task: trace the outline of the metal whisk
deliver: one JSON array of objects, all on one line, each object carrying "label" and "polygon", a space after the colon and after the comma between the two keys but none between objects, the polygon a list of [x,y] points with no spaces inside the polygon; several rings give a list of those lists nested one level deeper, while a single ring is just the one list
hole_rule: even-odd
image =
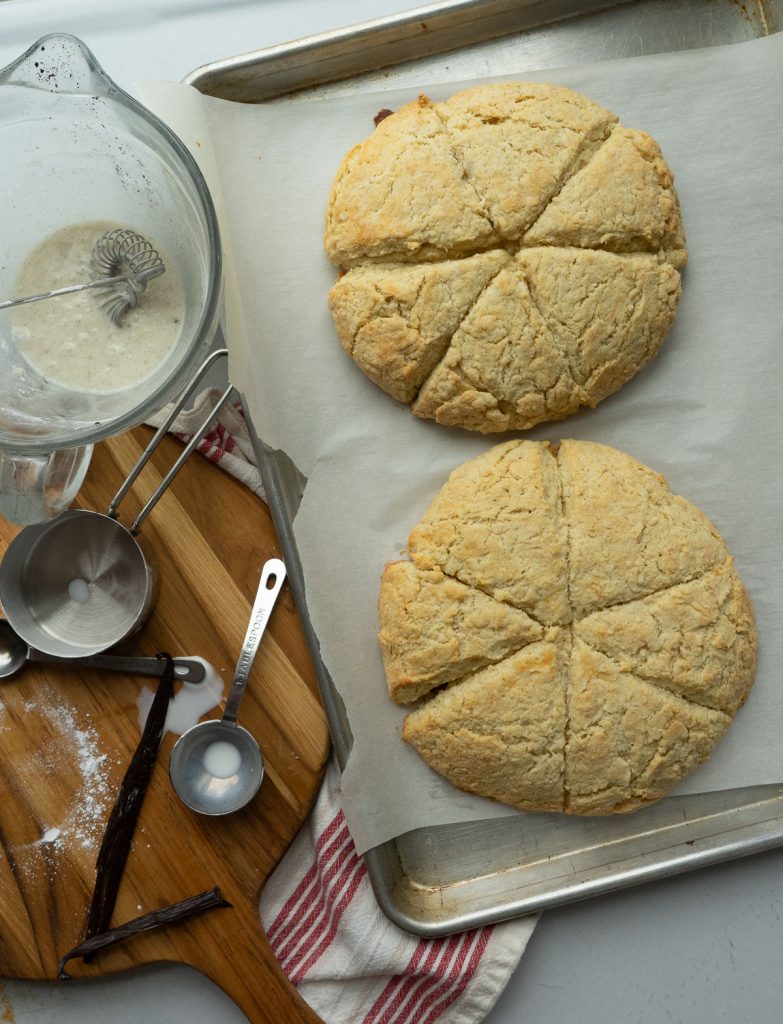
[{"label": "metal whisk", "polygon": [[149,281],[165,272],[165,266],[159,254],[142,235],[129,229],[117,228],[104,233],[96,242],[91,253],[91,266],[94,272],[100,276],[88,282],[69,286],[31,296],[0,302],[0,310],[92,288],[105,288],[107,293],[100,303],[115,325],[119,326],[122,318],[127,310],[136,306],[139,296],[145,291]]}]

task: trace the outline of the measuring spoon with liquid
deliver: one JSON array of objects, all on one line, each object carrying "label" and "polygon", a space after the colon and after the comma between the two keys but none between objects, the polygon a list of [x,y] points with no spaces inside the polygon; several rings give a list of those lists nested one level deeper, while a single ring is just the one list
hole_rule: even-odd
[{"label": "measuring spoon with liquid", "polygon": [[222,718],[199,723],[185,732],[173,747],[169,763],[169,773],[173,788],[181,800],[193,811],[212,816],[229,814],[245,806],[257,793],[264,775],[264,759],[259,745],[251,733],[236,723],[239,707],[247,685],[252,665],[271,613],[286,576],[285,565],[278,559],[270,559],[264,565],[248,628]]}]

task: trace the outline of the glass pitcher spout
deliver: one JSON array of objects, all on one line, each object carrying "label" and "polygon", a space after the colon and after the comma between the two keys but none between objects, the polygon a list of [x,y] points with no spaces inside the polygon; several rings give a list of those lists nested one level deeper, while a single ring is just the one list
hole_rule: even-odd
[{"label": "glass pitcher spout", "polygon": [[0,71],[0,85],[13,85],[65,94],[102,96],[109,98],[117,91],[117,87],[104,71],[89,48],[78,38],[70,34],[54,33],[42,37],[18,58]]}]

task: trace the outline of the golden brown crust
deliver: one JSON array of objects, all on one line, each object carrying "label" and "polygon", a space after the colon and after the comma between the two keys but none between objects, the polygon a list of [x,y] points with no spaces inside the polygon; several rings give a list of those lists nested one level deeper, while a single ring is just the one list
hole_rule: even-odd
[{"label": "golden brown crust", "polygon": [[550,322],[542,316],[532,298],[524,270],[517,262],[501,270],[482,292],[455,332],[445,354],[426,379],[413,405],[413,413],[448,425],[469,426],[484,433],[527,428],[543,420],[564,418],[586,402],[585,392],[573,379],[567,355],[554,337]]},{"label": "golden brown crust", "polygon": [[524,246],[554,245],[604,249],[614,252],[654,252],[678,267],[684,264],[685,241],[678,198],[673,185],[673,178],[656,142],[644,132],[617,127],[585,166],[571,177],[524,236]]},{"label": "golden brown crust", "polygon": [[440,362],[428,373],[412,406],[417,416],[486,433],[530,428],[541,421],[563,419],[582,406],[595,406],[629,379],[657,353],[673,321],[680,292],[679,275],[671,265],[650,254],[619,254],[574,248],[543,248],[521,250],[513,264],[504,266],[484,288],[458,326]]},{"label": "golden brown crust", "polygon": [[504,251],[495,250],[463,260],[419,265],[387,264],[358,267],[345,273],[329,292],[329,305],[341,343],[360,368],[384,391],[404,402],[412,401],[426,378],[442,357],[459,325],[491,280],[512,258]]},{"label": "golden brown crust", "polygon": [[335,264],[353,269],[333,287],[329,302],[342,345],[371,379],[395,398],[413,404],[414,414],[447,425],[489,433],[529,428],[543,421],[561,419],[612,394],[656,354],[673,321],[680,292],[679,270],[687,260],[679,204],[671,173],[655,141],[644,133],[619,126],[615,116],[582,95],[557,86],[523,82],[479,86],[434,105],[424,96],[383,120],[374,133],[347,155],[333,185],[327,217],[326,248]]},{"label": "golden brown crust", "polygon": [[562,482],[564,509],[569,531],[570,601],[577,619],[610,605],[626,603],[694,578],[729,557],[721,537],[704,514],[684,499],[671,494],[664,478],[624,453],[604,445],[563,440],[558,452],[558,465]]},{"label": "golden brown crust", "polygon": [[566,811],[570,813],[596,815],[634,810],[657,800],[697,765],[706,759],[731,722],[731,716],[681,699],[666,691],[621,671],[616,664],[585,645],[577,637],[573,645],[568,693],[568,735],[565,756]]},{"label": "golden brown crust", "polygon": [[721,537],[700,510],[670,492],[663,478],[622,452],[590,442],[563,441],[557,449],[545,443],[518,441],[501,445],[457,468],[409,537],[411,561],[387,565],[381,592],[381,641],[391,698],[405,704],[444,684],[407,717],[404,736],[433,768],[464,789],[534,810],[559,809],[578,814],[603,814],[634,809],[654,801],[708,755],[747,695],[756,672],[757,640],[751,604]]},{"label": "golden brown crust", "polygon": [[457,468],[428,508],[420,524],[409,534],[409,551],[414,564],[423,569],[436,569],[501,601],[511,604],[545,624],[556,624],[570,621],[567,593],[566,532],[559,513],[561,500],[556,463],[548,445],[511,442],[498,446]]},{"label": "golden brown crust", "polygon": [[530,810],[563,810],[564,790],[565,687],[563,650],[554,637],[547,642],[534,643],[499,664],[489,667],[438,694],[406,717],[403,736],[433,768],[461,788]]},{"label": "golden brown crust", "polygon": [[615,661],[619,668],[666,689],[694,703],[733,715],[744,701],[755,673],[757,650],[755,623],[749,599],[729,556],[723,563],[688,582],[676,585],[644,598],[595,612],[576,623],[575,634],[588,645]]},{"label": "golden brown crust", "polygon": [[441,121],[427,97],[421,97],[382,121],[371,136],[349,152],[339,170],[330,195],[327,212],[326,249],[332,261],[347,268],[377,258],[441,258],[489,247],[498,238],[472,186],[466,181]]},{"label": "golden brown crust", "polygon": [[442,120],[464,173],[484,202],[488,217],[501,239],[517,241],[541,213],[568,177],[597,150],[617,120],[616,116],[584,96],[569,89],[542,83],[517,82],[481,86],[462,91],[434,108]]},{"label": "golden brown crust", "polygon": [[383,574],[379,601],[380,641],[390,696],[399,703],[413,702],[433,689],[505,658],[512,652],[542,638],[545,629],[520,610],[497,601],[482,592],[444,575],[438,570],[422,570],[406,560],[387,564]]},{"label": "golden brown crust", "polygon": [[680,275],[667,263],[658,262],[657,257],[645,254],[618,255],[602,251],[544,247],[521,251],[517,258],[539,313],[549,325],[558,350],[564,353],[579,391],[579,404],[593,406],[617,390],[657,353],[673,322],[680,293]]}]

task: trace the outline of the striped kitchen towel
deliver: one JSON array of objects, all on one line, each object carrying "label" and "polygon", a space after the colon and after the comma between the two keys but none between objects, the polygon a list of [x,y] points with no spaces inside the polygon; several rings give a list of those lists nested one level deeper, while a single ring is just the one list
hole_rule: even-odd
[{"label": "striped kitchen towel", "polygon": [[331,763],[312,814],[261,894],[261,917],[270,942],[282,967],[309,1005],[329,1024],[473,1024],[483,1019],[501,993],[518,962],[537,921],[532,916],[439,939],[420,939],[396,927],[384,916],[375,900],[362,859],[357,855],[339,804],[339,769]]},{"label": "striped kitchen towel", "polygon": [[[313,812],[263,890],[260,909],[265,930],[280,964],[305,1000],[327,1024],[474,1024],[482,1020],[500,995],[523,952],[537,921],[535,916],[460,933],[441,939],[420,939],[396,927],[381,913],[368,880],[364,863],[357,854],[340,807],[340,773],[335,763],[330,763]],[[263,488],[240,404],[226,405],[197,449],[204,455],[231,473],[263,498]],[[186,442],[220,392],[211,388],[198,396],[193,408],[178,416],[173,431]],[[162,423],[167,411],[162,410],[151,425]]]},{"label": "striped kitchen towel", "polygon": [[[208,430],[196,449],[207,458],[216,463],[251,489],[263,500],[265,496],[242,406],[239,402],[228,402]],[[203,421],[210,408],[214,407],[222,392],[220,388],[212,387],[204,390],[198,395],[192,407],[182,412],[173,423],[172,432],[186,443],[190,440],[194,431]],[[172,407],[168,405],[149,418],[148,425],[158,427],[164,422]]]}]

